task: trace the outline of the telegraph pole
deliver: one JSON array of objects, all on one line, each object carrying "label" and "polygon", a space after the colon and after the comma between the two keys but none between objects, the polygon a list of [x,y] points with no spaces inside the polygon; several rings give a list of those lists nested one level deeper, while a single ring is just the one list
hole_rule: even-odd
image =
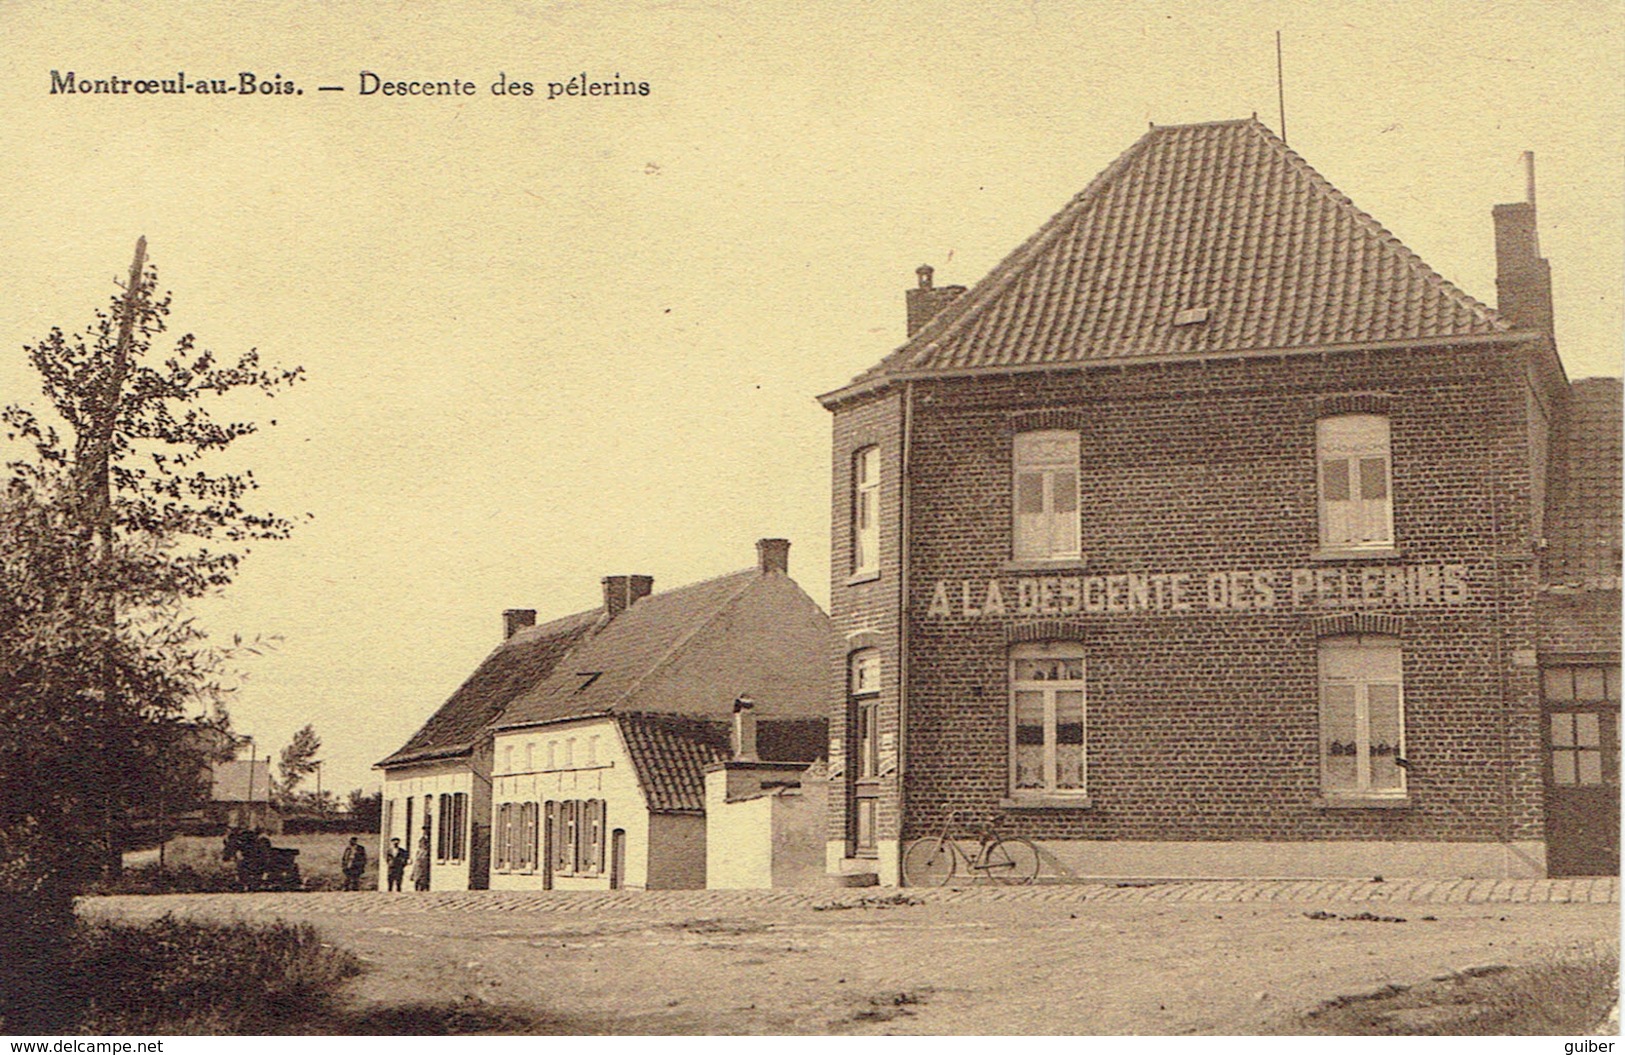
[{"label": "telegraph pole", "polygon": [[142,301],[146,243],[143,235],[137,241],[122,306],[116,343],[102,383],[93,399],[89,436],[76,445],[76,470],[80,475],[80,497],[84,512],[88,561],[94,566],[95,588],[101,595],[95,599],[106,635],[102,645],[103,684],[100,705],[103,777],[104,869],[110,875],[117,875],[121,868],[115,820],[115,780],[110,768],[119,764],[106,749],[108,726],[116,688],[112,665],[112,646],[116,628],[116,598],[110,570],[113,545],[113,515],[110,461],[123,385],[128,372],[136,318]]}]

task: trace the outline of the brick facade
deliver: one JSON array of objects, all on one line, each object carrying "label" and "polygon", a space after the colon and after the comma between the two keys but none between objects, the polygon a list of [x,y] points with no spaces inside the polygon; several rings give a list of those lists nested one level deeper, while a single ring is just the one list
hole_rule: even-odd
[{"label": "brick facade", "polygon": [[[1059,363],[1052,335],[1082,330],[1069,313],[1090,294],[1037,283],[1094,280],[1069,264],[1126,196],[1168,192],[1136,188],[1132,168],[1186,132],[1154,133],[1104,178],[1098,207],[1081,195],[1075,236],[1065,212],[882,364],[824,401],[834,415],[831,616],[851,648],[878,647],[882,660],[879,729],[898,756],[879,793],[880,878],[896,875],[886,853],[943,827],[952,812],[998,817],[1002,831],[1033,839],[1058,872],[1122,873],[1167,866],[1158,845],[1223,863],[1184,860],[1166,875],[1255,870],[1395,869],[1513,875],[1543,872],[1545,770],[1539,671],[1541,578],[1548,503],[1559,500],[1570,391],[1544,326],[1515,331],[1448,285],[1426,285],[1461,315],[1459,339],[1328,341],[1326,346],[1200,354],[1075,353]],[[1321,642],[1354,633],[1396,640],[1402,657],[1404,793],[1349,799],[1323,791]],[[1012,647],[1030,641],[1067,641],[1084,652],[1086,787],[1049,797],[1012,792]],[[1379,414],[1388,420],[1393,546],[1351,554],[1321,550],[1316,422],[1341,414]],[[1077,433],[1080,560],[1014,561],[1014,442],[1019,432],[1060,429]],[[879,575],[857,582],[850,577],[854,454],[872,443],[882,452],[882,545]],[[1143,311],[1159,310],[1152,266],[1166,269],[1172,297],[1190,277],[1165,248],[1132,257],[1107,274],[1140,273]],[[830,868],[863,870],[851,853],[849,773],[844,796],[830,796]],[[845,700],[832,710],[832,744],[850,750]],[[1285,311],[1234,291],[1235,301],[1266,315]],[[1349,296],[1416,300],[1370,289]],[[1291,286],[1270,285],[1269,295],[1292,300]]]}]

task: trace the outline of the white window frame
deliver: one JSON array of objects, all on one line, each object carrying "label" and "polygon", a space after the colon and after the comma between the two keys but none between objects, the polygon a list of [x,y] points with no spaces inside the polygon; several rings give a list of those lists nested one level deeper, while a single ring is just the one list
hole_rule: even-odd
[{"label": "white window frame", "polygon": [[880,448],[876,445],[869,445],[854,451],[851,461],[851,538],[852,548],[851,571],[854,576],[878,574],[879,570],[881,474]]},{"label": "white window frame", "polygon": [[[1322,638],[1319,643],[1320,695],[1320,752],[1322,793],[1329,799],[1403,799],[1407,794],[1403,657],[1399,640],[1393,636],[1365,634]],[[1393,689],[1397,743],[1376,745],[1394,753],[1397,786],[1375,788],[1372,783],[1372,688]],[[1333,744],[1346,753],[1349,744],[1332,738],[1331,697],[1334,691],[1351,690],[1354,713],[1355,780],[1353,786],[1334,785],[1331,767]]]},{"label": "white window frame", "polygon": [[[1018,644],[1010,650],[1009,661],[1010,682],[1008,732],[1008,785],[1012,799],[1030,798],[1087,800],[1088,792],[1088,718],[1087,665],[1084,645],[1065,640]],[[1019,787],[1017,758],[1018,692],[1041,692],[1044,699],[1044,724],[1043,783],[1041,787]],[[1057,695],[1060,691],[1081,693],[1082,754],[1078,784],[1074,787],[1058,787],[1059,721]],[[1076,660],[1081,677],[1075,678],[1033,680],[1018,678],[1017,673],[1020,661],[1033,659]]]},{"label": "white window frame", "polygon": [[[1368,414],[1350,414],[1322,418],[1317,422],[1316,439],[1317,489],[1320,545],[1325,549],[1338,551],[1391,550],[1394,546],[1391,430],[1387,416]],[[1366,497],[1366,490],[1381,489],[1381,496]],[[1345,497],[1330,497],[1340,491]]]},{"label": "white window frame", "polygon": [[[1081,558],[1080,435],[1074,430],[1036,430],[1015,434],[1012,446],[1012,554],[1015,560],[1076,560]],[[1023,477],[1035,477],[1040,493],[1040,511],[1023,511]],[[1057,509],[1057,502],[1065,500],[1070,489],[1071,509]]]}]

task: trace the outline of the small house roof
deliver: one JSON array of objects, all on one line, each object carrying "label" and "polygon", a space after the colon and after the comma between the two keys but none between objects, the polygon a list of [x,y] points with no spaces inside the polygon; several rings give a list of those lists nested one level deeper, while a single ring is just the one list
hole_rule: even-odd
[{"label": "small house roof", "polygon": [[896,376],[972,373],[1117,360],[1492,338],[1509,329],[1494,311],[1447,281],[1336,188],[1256,118],[1186,125],[1154,126],[1016,250],[881,363],[823,399],[829,406]]},{"label": "small house roof", "polygon": [[[731,724],[724,719],[683,715],[631,712],[614,715],[652,813],[704,813],[704,772],[706,765],[728,759],[731,754]],[[826,756],[827,720],[822,718],[763,719],[757,726],[758,755],[768,761],[811,763]]]},{"label": "small house roof", "polygon": [[603,609],[595,609],[563,617],[539,626],[521,629],[500,644],[402,747],[377,764],[384,768],[437,759],[456,757],[469,753],[484,729],[519,694],[539,683],[600,618]]},{"label": "small house roof", "polygon": [[593,714],[640,712],[726,717],[738,695],[750,695],[763,702],[764,716],[822,715],[830,698],[839,642],[825,614],[785,573],[752,568],[643,597],[583,640],[545,678],[517,696],[492,725],[499,731]]},{"label": "small house roof", "polygon": [[1622,386],[1619,378],[1589,378],[1571,383],[1567,433],[1560,448],[1564,462],[1557,475],[1561,481],[1548,513],[1548,545],[1542,561],[1545,586],[1537,599],[1540,652],[1550,655],[1616,655],[1620,650],[1622,477],[1625,473],[1625,461],[1622,457]]},{"label": "small house roof", "polygon": [[1545,567],[1547,580],[1552,583],[1617,589],[1620,582],[1621,550],[1622,489],[1625,461],[1622,457],[1622,386],[1619,378],[1602,377],[1579,380],[1571,383],[1564,479],[1560,498],[1551,512]]}]

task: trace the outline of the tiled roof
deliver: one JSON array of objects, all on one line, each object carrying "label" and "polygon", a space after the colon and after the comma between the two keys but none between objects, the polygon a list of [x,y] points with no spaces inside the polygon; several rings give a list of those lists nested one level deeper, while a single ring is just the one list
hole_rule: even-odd
[{"label": "tiled roof", "polygon": [[[789,702],[787,693],[741,682],[727,664],[761,660],[764,652],[806,651],[804,640],[791,638],[789,627],[737,626],[730,613],[755,591],[756,600],[775,605],[757,616],[777,615],[792,595],[802,601],[803,614],[818,621],[822,630],[808,637],[835,639],[822,612],[786,576],[753,568],[641,598],[573,651],[568,660],[539,685],[515,699],[495,725],[502,729],[594,713],[630,710],[722,715],[730,714],[734,697],[743,692],[771,693],[779,703]],[[822,655],[783,656],[794,666],[818,668]],[[693,670],[687,652],[707,649],[706,664]],[[682,686],[661,675],[674,670],[684,675]],[[761,638],[763,634],[782,633],[781,644]],[[721,631],[724,637],[703,634],[707,629]]]},{"label": "tiled roof", "polygon": [[[1492,310],[1441,277],[1255,119],[1152,128],[1028,240],[881,364],[853,381],[855,387],[896,373],[993,370],[1114,359],[1293,349],[1485,336],[1508,329]],[[1175,324],[1187,308],[1204,321]]]},{"label": "tiled roof", "polygon": [[730,755],[730,729],[728,723],[721,720],[672,715],[629,713],[616,716],[651,812],[704,812],[704,766],[725,759]]},{"label": "tiled roof", "polygon": [[1620,586],[1622,497],[1621,484],[1625,463],[1622,459],[1622,387],[1618,378],[1589,378],[1572,383],[1564,483],[1548,525],[1549,545],[1544,559],[1548,583],[1615,590]]},{"label": "tiled roof", "polygon": [[[704,812],[704,767],[731,757],[731,722],[723,719],[629,711],[615,716],[652,812]],[[823,719],[760,720],[758,724],[758,755],[765,761],[813,762],[826,756],[827,721]]]},{"label": "tiled roof", "polygon": [[828,717],[759,720],[757,731],[757,754],[764,761],[810,762],[826,758],[828,753]]},{"label": "tiled roof", "polygon": [[456,757],[470,752],[482,729],[497,717],[516,696],[541,682],[601,616],[602,608],[567,616],[540,626],[521,629],[497,647],[404,746],[378,764],[385,767],[439,758]]}]

